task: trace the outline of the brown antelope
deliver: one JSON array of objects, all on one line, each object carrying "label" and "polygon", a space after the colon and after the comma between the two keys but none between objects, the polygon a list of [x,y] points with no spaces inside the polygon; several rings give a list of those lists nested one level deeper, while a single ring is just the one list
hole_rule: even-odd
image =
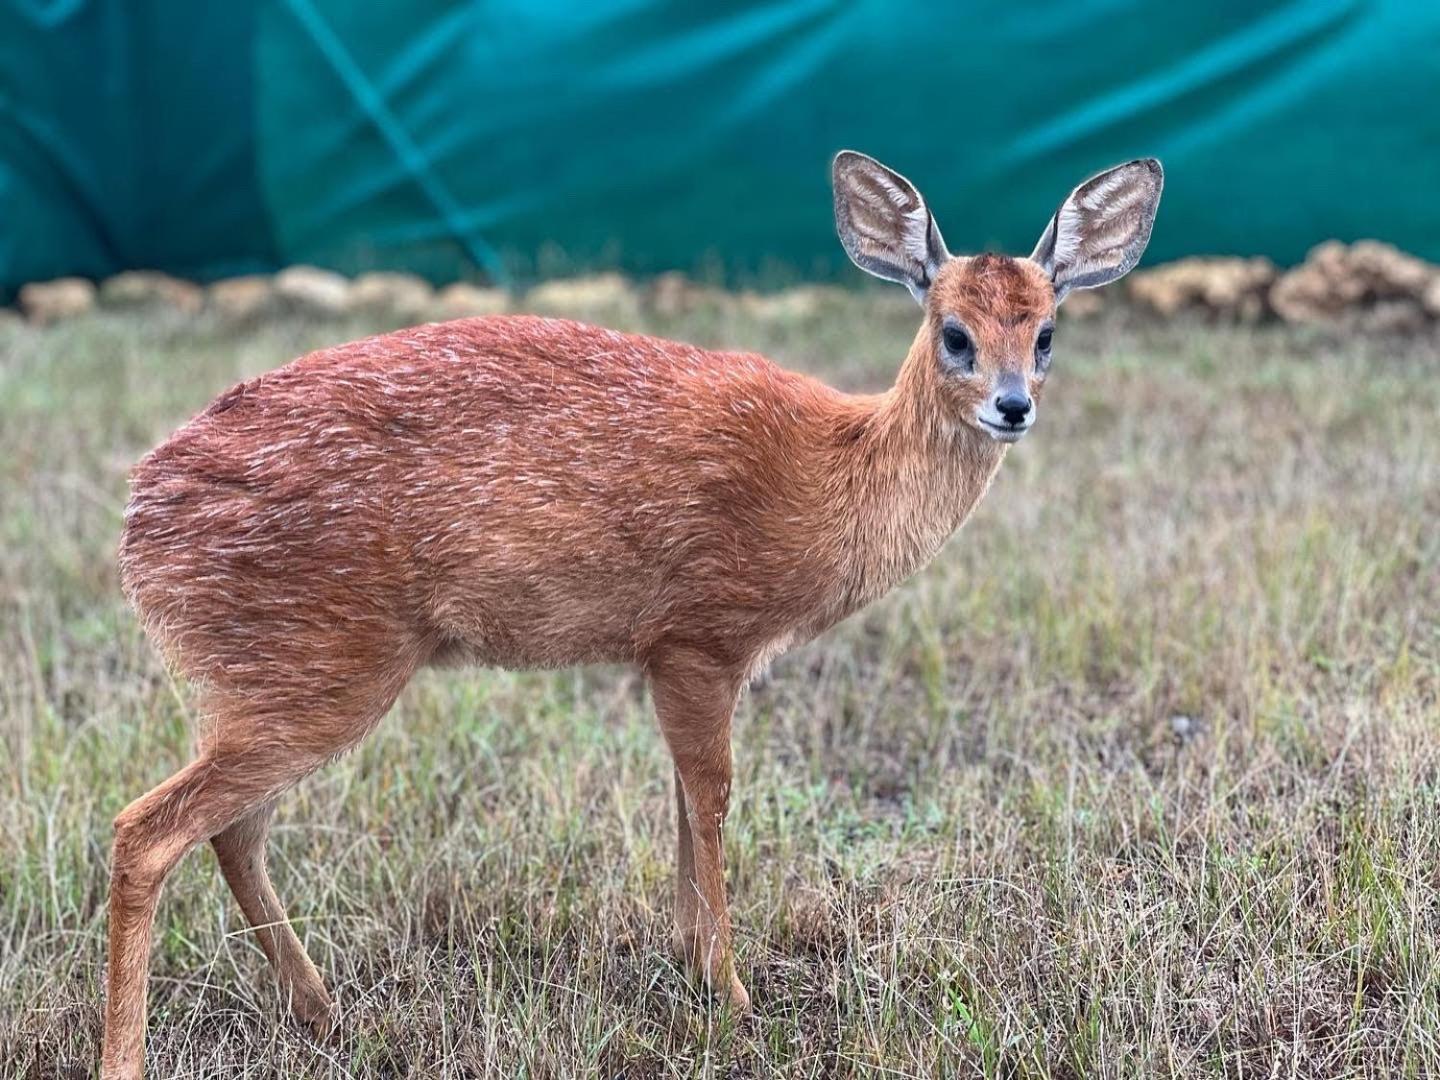
[{"label": "brown antelope", "polygon": [[931,559],[985,493],[1007,450],[1031,428],[1050,362],[1055,306],[1071,289],[1100,286],[1131,270],[1147,245],[1163,182],[1156,160],[1131,161],[1084,182],[1061,204],[1029,258],[950,256],[925,201],[907,180],[864,155],[843,151],[832,163],[838,235],[853,261],[871,274],[907,285],[924,312],[893,389],[851,397],[750,354],[719,352],[552,319],[498,316],[423,326],[316,352],[230,389],[135,467],[119,556],[124,588],[150,635],[196,688],[205,721],[195,759],[115,818],[103,1076],[141,1076],[150,931],[163,881],[185,852],[207,839],[296,1016],[323,1033],[337,1011],[266,875],[265,838],[277,798],[297,781],[366,738],[422,665],[466,663],[530,669],[618,661],[642,668],[674,766],[678,826],[675,943],[688,968],[740,1010],[749,999],[733,968],[720,835],[731,795],[730,717],[743,686],[765,663],[884,594]]}]

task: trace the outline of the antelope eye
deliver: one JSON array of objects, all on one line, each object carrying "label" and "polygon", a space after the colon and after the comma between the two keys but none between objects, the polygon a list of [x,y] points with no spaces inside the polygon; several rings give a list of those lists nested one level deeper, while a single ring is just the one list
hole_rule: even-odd
[{"label": "antelope eye", "polygon": [[1037,339],[1037,350],[1042,353],[1048,353],[1052,348],[1053,328],[1047,327],[1041,331]]},{"label": "antelope eye", "polygon": [[951,353],[958,356],[970,352],[972,345],[970,339],[963,329],[953,325],[946,325],[943,330],[943,339],[946,350]]}]

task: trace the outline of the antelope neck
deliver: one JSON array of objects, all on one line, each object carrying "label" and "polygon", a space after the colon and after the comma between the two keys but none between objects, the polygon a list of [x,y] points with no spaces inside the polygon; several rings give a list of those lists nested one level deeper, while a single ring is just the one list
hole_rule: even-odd
[{"label": "antelope neck", "polygon": [[892,388],[881,395],[856,401],[860,415],[849,436],[834,446],[833,474],[839,482],[833,496],[847,550],[843,553],[845,588],[850,602],[865,603],[889,590],[929,562],[948,538],[963,524],[987,490],[1008,448],[963,421],[945,415],[933,381],[937,376],[929,329],[922,326]]}]

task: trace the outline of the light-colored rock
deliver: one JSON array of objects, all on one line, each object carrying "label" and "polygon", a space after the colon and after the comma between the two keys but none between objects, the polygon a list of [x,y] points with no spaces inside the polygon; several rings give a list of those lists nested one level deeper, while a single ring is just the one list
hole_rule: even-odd
[{"label": "light-colored rock", "polygon": [[307,265],[297,265],[286,268],[276,275],[273,282],[275,294],[282,303],[295,309],[321,315],[334,316],[346,312],[349,305],[350,283],[345,277],[335,272]]},{"label": "light-colored rock", "polygon": [[530,290],[525,297],[525,309],[567,315],[603,311],[629,311],[638,308],[637,295],[630,281],[619,273],[609,272],[593,275],[552,280],[541,284]]},{"label": "light-colored rock", "polygon": [[482,287],[466,282],[455,282],[439,290],[431,307],[430,317],[439,321],[502,314],[510,309],[511,298],[504,289]]},{"label": "light-colored rock", "polygon": [[[1349,323],[1385,304],[1388,309],[1363,322],[1377,326],[1399,328],[1416,323],[1415,312],[1440,313],[1429,301],[1440,275],[1440,268],[1378,241],[1359,241],[1348,246],[1338,241],[1329,241],[1314,248],[1303,263],[1279,277],[1269,293],[1273,309],[1288,322]],[[1401,307],[1389,306],[1401,301]]]},{"label": "light-colored rock", "polygon": [[1127,283],[1128,296],[1140,306],[1162,317],[1171,317],[1182,311],[1197,311],[1219,319],[1254,323],[1268,314],[1268,293],[1277,276],[1276,267],[1266,258],[1198,257],[1181,260],[1132,274]]},{"label": "light-colored rock", "polygon": [[1359,309],[1356,315],[1357,324],[1365,333],[1380,334],[1411,335],[1423,332],[1428,326],[1430,321],[1424,308],[1419,301],[1408,299],[1381,300],[1368,308]]},{"label": "light-colored rock", "polygon": [[800,321],[814,317],[826,311],[837,310],[850,302],[853,295],[846,290],[835,286],[808,285],[790,288],[779,292],[763,294],[748,292],[740,294],[738,304],[741,311],[756,318],[768,321]]},{"label": "light-colored rock", "polygon": [[222,318],[237,322],[256,318],[276,305],[277,301],[271,278],[265,275],[246,275],[213,282],[207,289],[207,302]]},{"label": "light-colored rock", "polygon": [[1440,319],[1440,274],[1437,274],[1426,288],[1421,298],[1422,307],[1432,316]]},{"label": "light-colored rock", "polygon": [[102,306],[110,308],[169,308],[188,315],[197,314],[204,305],[205,291],[197,284],[156,271],[135,270],[120,273],[105,280],[99,288],[99,301]]},{"label": "light-colored rock", "polygon": [[1330,241],[1314,247],[1303,263],[1281,275],[1270,291],[1270,302],[1277,314],[1287,322],[1299,323],[1338,320],[1346,307],[1361,298],[1354,279],[1346,270],[1346,246],[1338,241]]},{"label": "light-colored rock", "polygon": [[1400,250],[1393,245],[1373,240],[1360,240],[1350,246],[1349,259],[1354,271],[1365,279],[1377,293],[1399,296],[1416,297],[1422,296],[1430,284],[1440,272],[1440,268]]},{"label": "light-colored rock", "polygon": [[21,287],[19,294],[19,306],[29,320],[39,325],[47,325],[88,312],[95,306],[96,288],[89,280],[77,277],[67,277],[45,282],[32,282]]},{"label": "light-colored rock", "polygon": [[1106,307],[1105,292],[1099,289],[1082,289],[1073,291],[1068,294],[1059,310],[1063,319],[1089,319],[1098,316]]},{"label": "light-colored rock", "polygon": [[656,314],[667,317],[673,317],[701,310],[724,310],[734,305],[734,299],[731,294],[721,289],[700,285],[680,272],[668,272],[659,275],[650,282],[645,294],[646,305]]},{"label": "light-colored rock", "polygon": [[348,298],[349,308],[353,311],[389,314],[416,321],[426,318],[434,298],[434,291],[427,281],[414,274],[391,272],[373,272],[360,275],[351,283]]},{"label": "light-colored rock", "polygon": [[1175,714],[1170,717],[1170,727],[1173,734],[1179,741],[1186,742],[1194,737],[1198,729],[1198,724],[1192,717],[1182,714]]}]

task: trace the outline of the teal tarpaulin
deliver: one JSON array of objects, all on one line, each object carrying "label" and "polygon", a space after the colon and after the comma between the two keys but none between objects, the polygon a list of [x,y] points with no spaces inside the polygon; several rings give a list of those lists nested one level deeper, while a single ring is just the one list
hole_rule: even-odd
[{"label": "teal tarpaulin", "polygon": [[1141,4],[1123,2],[900,4],[885,0],[657,4],[638,0],[382,3],[298,0],[197,4],[151,0],[0,0],[0,290],[34,279],[150,266],[201,279],[304,261],[354,270],[406,266],[435,278],[606,265],[642,272],[674,268],[750,276],[780,265],[806,275],[838,272],[843,262],[830,223],[828,160],[842,146],[865,150],[910,176],[930,198],[952,250],[994,247],[1026,253],[1060,197],[1089,172],[1129,157],[1157,154],[1169,178],[1150,261],[1198,252],[1262,254],[1290,263],[1321,239],[1377,237],[1440,260],[1440,4],[1395,0]]}]

